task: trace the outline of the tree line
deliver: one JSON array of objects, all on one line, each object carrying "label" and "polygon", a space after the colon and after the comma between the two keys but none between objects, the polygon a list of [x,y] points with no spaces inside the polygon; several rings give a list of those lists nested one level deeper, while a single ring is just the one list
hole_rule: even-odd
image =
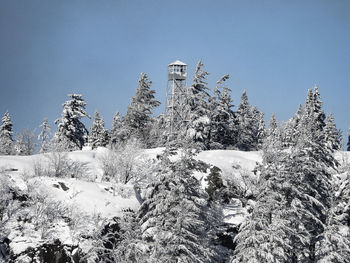
[{"label": "tree line", "polygon": [[[245,151],[262,150],[262,143],[266,137],[267,130],[265,126],[264,115],[257,107],[249,104],[247,92],[243,92],[240,103],[235,111],[229,88],[225,84],[230,75],[225,75],[217,81],[216,86],[211,95],[206,80],[209,72],[205,71],[203,63],[199,61],[196,67],[192,85],[188,87],[186,98],[174,109],[181,114],[181,118],[176,120],[179,129],[170,135],[170,117],[166,112],[155,117],[152,111],[161,104],[155,98],[155,91],[151,89],[152,83],[146,73],[141,73],[135,95],[133,96],[124,117],[117,111],[113,117],[112,126],[108,131],[105,127],[104,120],[96,110],[90,132],[82,122],[81,118],[91,118],[85,109],[86,103],[81,94],[69,94],[70,99],[64,103],[61,115],[55,122],[57,128],[52,137],[49,123],[46,118],[40,126],[40,133],[38,137],[40,144],[40,152],[45,152],[54,147],[67,151],[78,150],[88,144],[93,148],[100,146],[112,146],[120,142],[124,142],[132,138],[138,140],[146,148],[161,147],[167,144],[176,149],[189,144],[194,148],[199,150],[222,149],[236,149]],[[283,146],[288,147],[292,146],[298,136],[295,132],[299,124],[302,112],[309,109],[311,103],[320,111],[319,115],[320,127],[326,131],[325,139],[336,150],[341,149],[341,133],[336,127],[333,115],[326,116],[321,109],[322,102],[317,86],[312,90],[308,90],[307,101],[304,109],[300,106],[293,118],[283,123],[278,127]],[[1,154],[14,154],[27,155],[33,153],[35,149],[35,135],[28,130],[21,132],[14,140],[12,122],[8,111],[5,112],[0,129]],[[275,122],[275,116],[271,116],[271,122]],[[350,146],[348,142],[348,151]]]}]

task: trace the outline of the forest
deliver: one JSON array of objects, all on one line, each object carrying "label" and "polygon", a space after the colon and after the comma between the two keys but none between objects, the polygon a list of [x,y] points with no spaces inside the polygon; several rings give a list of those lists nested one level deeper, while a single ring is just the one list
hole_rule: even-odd
[{"label": "forest", "polygon": [[[8,110],[3,117],[0,129],[0,259],[5,262],[239,262],[259,263],[282,262],[328,262],[350,263],[350,186],[349,182],[350,156],[344,149],[342,134],[336,127],[334,116],[324,112],[320,92],[317,86],[307,91],[304,105],[296,105],[296,112],[290,119],[279,123],[273,114],[266,126],[264,113],[249,103],[246,89],[237,107],[233,105],[230,88],[225,84],[230,75],[223,75],[212,90],[207,86],[208,73],[200,60],[196,67],[192,83],[187,89],[186,98],[177,105],[178,118],[172,119],[167,112],[154,116],[153,111],[162,104],[156,100],[151,80],[145,72],[140,74],[137,87],[124,116],[116,112],[110,129],[106,129],[103,117],[95,110],[91,127],[86,128],[82,120],[92,117],[86,112],[86,102],[81,94],[68,94],[69,100],[63,103],[61,116],[54,122],[57,127],[53,132],[49,119],[44,119],[39,128],[39,135],[27,129],[14,135],[12,122]],[[170,130],[175,121],[178,129]]]}]

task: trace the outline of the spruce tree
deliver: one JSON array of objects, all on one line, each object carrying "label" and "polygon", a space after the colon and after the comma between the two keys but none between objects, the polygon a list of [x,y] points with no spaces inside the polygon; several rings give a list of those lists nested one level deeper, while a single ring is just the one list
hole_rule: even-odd
[{"label": "spruce tree", "polygon": [[323,130],[326,124],[325,125],[326,116],[323,110],[322,111],[322,106],[323,102],[321,101],[321,97],[317,86],[315,84],[313,92],[313,105],[314,109],[313,109],[315,116],[316,122],[316,126],[319,130]]},{"label": "spruce tree", "polygon": [[288,148],[296,145],[296,143],[298,136],[298,126],[304,110],[302,105],[300,103],[297,111],[293,117],[289,120],[288,120],[284,126],[284,128],[281,135],[282,137],[282,141],[283,147]]},{"label": "spruce tree", "polygon": [[0,127],[0,153],[4,155],[9,155],[12,153],[13,149],[13,140],[12,136],[13,132],[13,125],[8,111],[7,110],[2,118],[2,123]]},{"label": "spruce tree", "polygon": [[60,118],[59,118],[54,122],[59,125],[55,133],[52,141],[55,146],[62,150],[67,150],[69,151],[82,149],[86,141],[88,136],[88,132],[84,124],[79,119],[86,117],[90,118],[90,117],[85,110],[86,103],[83,99],[81,94],[71,94],[67,95],[72,99],[67,101],[63,104],[63,110]]},{"label": "spruce tree", "polygon": [[210,101],[211,118],[211,142],[210,149],[224,149],[228,147],[232,147],[235,143],[236,138],[237,134],[236,127],[236,120],[234,111],[232,109],[233,106],[232,101],[230,94],[231,90],[225,85],[225,81],[229,78],[229,75],[225,75],[217,81],[217,85],[214,91],[214,94]]},{"label": "spruce tree", "polygon": [[350,241],[348,237],[344,232],[344,229],[348,228],[347,224],[344,224],[344,213],[348,218],[348,214],[342,209],[342,204],[336,204],[335,192],[332,192],[331,200],[332,198],[331,207],[327,216],[327,220],[326,224],[325,229],[321,235],[316,247],[316,262],[321,263],[335,262],[338,263],[345,263],[349,262],[350,256]]},{"label": "spruce tree", "polygon": [[114,115],[112,123],[112,126],[109,132],[109,140],[111,145],[115,145],[116,144],[120,141],[124,139],[121,138],[122,128],[122,123],[119,111],[116,111],[116,112]]},{"label": "spruce tree", "polygon": [[252,130],[253,128],[254,142],[254,149],[258,150],[262,148],[263,142],[265,138],[266,134],[265,128],[264,113],[259,111],[255,105],[252,109],[252,113],[253,125]]},{"label": "spruce tree", "polygon": [[347,147],[347,151],[350,151],[350,129],[349,127],[348,134],[348,140]]},{"label": "spruce tree", "polygon": [[100,116],[98,111],[96,109],[94,116],[93,124],[92,125],[90,129],[90,133],[88,139],[88,141],[92,149],[99,147],[104,147],[107,145],[108,141],[108,134],[106,130],[105,129],[104,123],[104,119]]},{"label": "spruce tree", "polygon": [[180,135],[180,139],[183,145],[190,143],[192,147],[198,150],[202,150],[209,149],[210,147],[211,120],[210,118],[211,114],[208,100],[209,98],[208,90],[206,80],[206,78],[209,73],[203,69],[204,65],[201,60],[197,64],[194,76],[193,83],[189,88],[188,92],[188,96],[185,103],[185,110],[188,114],[186,123],[184,123],[184,126]]},{"label": "spruce tree", "polygon": [[258,263],[283,262],[291,262],[291,246],[289,238],[291,230],[288,225],[288,219],[285,208],[287,201],[283,194],[283,183],[285,179],[283,173],[278,173],[284,162],[284,155],[275,155],[278,157],[269,162],[265,162],[268,158],[264,157],[264,162],[261,168],[261,172],[259,184],[259,194],[251,216],[241,227],[239,232],[235,238],[236,247],[231,263],[246,262]]},{"label": "spruce tree", "polygon": [[303,230],[302,235],[306,238],[303,244],[296,245],[294,250],[298,255],[298,259],[304,262],[315,262],[316,254],[316,244],[320,235],[324,232],[324,228],[327,218],[327,213],[330,207],[331,177],[329,170],[331,167],[335,167],[337,163],[333,156],[333,149],[324,144],[324,140],[325,136],[324,131],[319,129],[319,121],[316,114],[312,111],[309,111],[306,104],[304,113],[300,121],[299,128],[299,135],[296,146],[292,150],[290,160],[286,164],[289,175],[288,183],[289,187],[288,194],[290,200],[288,203],[291,210],[296,211],[290,216],[291,222],[291,227],[296,230]]},{"label": "spruce tree", "polygon": [[38,139],[41,143],[41,145],[40,152],[43,153],[47,152],[50,150],[49,141],[51,133],[51,128],[48,122],[48,118],[45,118],[40,126],[41,130],[40,134],[38,135]]},{"label": "spruce tree", "polygon": [[334,150],[340,150],[341,146],[341,134],[337,128],[335,123],[334,118],[332,114],[328,114],[326,118],[326,121],[324,129],[325,135],[325,142],[328,146],[329,147]]},{"label": "spruce tree", "polygon": [[153,121],[152,114],[153,114],[152,110],[160,105],[160,102],[154,99],[155,90],[151,90],[152,83],[148,77],[145,73],[141,73],[140,77],[138,81],[138,85],[135,96],[131,100],[131,102],[128,107],[127,112],[123,119],[123,135],[127,138],[134,138],[140,140],[146,147],[149,134],[150,128]]},{"label": "spruce tree", "polygon": [[248,101],[248,97],[246,92],[245,89],[242,95],[240,104],[239,104],[237,113],[238,119],[238,126],[237,147],[241,150],[245,151],[254,150],[255,148],[255,143],[254,128],[253,130],[254,124],[254,120],[252,116],[252,111]]},{"label": "spruce tree", "polygon": [[158,180],[151,184],[149,188],[148,194],[139,211],[139,216],[142,232],[142,240],[148,240],[149,248],[148,262],[215,262],[216,253],[209,241],[213,221],[211,220],[205,193],[201,188],[198,180],[192,176],[192,168],[195,161],[186,154],[182,159],[173,163],[163,156],[164,165]]}]

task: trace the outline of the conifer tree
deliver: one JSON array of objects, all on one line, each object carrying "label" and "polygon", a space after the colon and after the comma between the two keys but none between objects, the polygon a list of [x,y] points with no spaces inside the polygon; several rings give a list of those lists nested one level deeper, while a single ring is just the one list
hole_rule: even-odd
[{"label": "conifer tree", "polygon": [[[283,165],[283,153],[276,158],[269,162],[264,162],[261,168],[261,173],[259,185],[259,194],[250,219],[243,223],[239,232],[235,238],[236,248],[231,263],[246,262],[259,263],[282,262],[291,262],[291,245],[288,239],[292,231],[288,225],[288,218],[286,215],[286,205],[287,201],[283,194],[283,188],[284,174],[279,172],[281,165]],[[262,159],[266,160],[269,159],[265,157]]]},{"label": "conifer tree", "polygon": [[54,135],[53,140],[53,144],[62,150],[67,150],[69,151],[81,149],[86,141],[88,136],[88,132],[84,124],[80,120],[81,118],[86,117],[90,118],[90,117],[85,110],[86,103],[83,99],[81,94],[69,94],[70,100],[66,101],[63,105],[63,110],[60,118],[58,118],[55,122],[58,126],[57,130]]},{"label": "conifer tree", "polygon": [[313,111],[315,115],[316,122],[316,126],[319,130],[323,130],[326,124],[325,123],[326,116],[323,110],[322,111],[322,106],[323,102],[321,100],[320,94],[317,86],[315,84],[313,92],[313,107],[314,107]]},{"label": "conifer tree", "polygon": [[109,132],[110,144],[113,145],[117,144],[118,142],[122,140],[121,136],[122,130],[122,123],[119,111],[116,111],[113,118],[112,126]]},{"label": "conifer tree", "polygon": [[298,109],[295,115],[291,119],[287,121],[285,125],[281,135],[282,137],[282,141],[283,147],[288,148],[296,145],[296,143],[298,136],[298,126],[301,118],[303,114],[303,107],[300,103]]},{"label": "conifer tree", "polygon": [[232,109],[233,106],[232,101],[230,94],[231,90],[225,85],[225,81],[229,78],[229,75],[225,75],[217,81],[217,85],[214,91],[214,94],[210,101],[211,117],[211,144],[210,148],[214,148],[223,149],[234,145],[236,137],[237,136],[235,115]]},{"label": "conifer tree", "polygon": [[164,167],[157,181],[151,184],[148,194],[139,211],[139,216],[142,232],[142,240],[148,240],[149,246],[149,251],[148,262],[215,262],[216,254],[209,241],[211,225],[211,220],[206,200],[207,196],[200,186],[199,181],[192,176],[192,169],[194,160],[185,155],[181,160],[171,163],[167,158],[163,156]]},{"label": "conifer tree", "polygon": [[306,237],[304,244],[297,245],[294,249],[298,256],[298,259],[303,262],[315,262],[316,254],[316,244],[320,235],[323,233],[327,218],[327,212],[330,207],[331,177],[329,171],[330,167],[335,167],[337,164],[333,156],[333,150],[324,143],[324,131],[319,129],[319,121],[306,105],[304,113],[300,121],[299,129],[299,135],[296,146],[292,151],[289,162],[286,162],[287,169],[289,174],[289,182],[290,188],[288,192],[290,206],[295,212],[290,217],[293,222],[291,226],[296,230],[303,230],[303,236]]},{"label": "conifer tree", "polygon": [[348,140],[347,147],[347,151],[350,151],[350,129],[349,127],[348,134]]},{"label": "conifer tree", "polygon": [[325,229],[321,235],[320,240],[317,244],[316,249],[316,262],[321,263],[335,262],[340,263],[345,263],[349,262],[350,256],[350,241],[347,236],[342,229],[349,227],[343,222],[344,216],[348,217],[349,215],[343,209],[342,204],[337,205],[335,201],[335,193],[336,192],[332,191],[331,200],[331,207],[328,213],[327,218]]},{"label": "conifer tree", "polygon": [[245,89],[242,95],[240,104],[239,104],[237,113],[238,119],[238,129],[237,146],[240,150],[249,151],[249,150],[253,150],[255,145],[254,131],[253,129],[254,125],[254,121],[252,117],[252,112],[250,104],[249,106],[248,97],[246,92]]},{"label": "conifer tree", "polygon": [[273,162],[276,157],[276,155],[280,155],[281,153],[280,152],[282,148],[281,143],[281,138],[277,120],[274,114],[271,117],[267,131],[267,135],[265,139],[263,144],[264,156],[266,162],[271,162],[272,160]]},{"label": "conifer tree", "polygon": [[264,114],[264,113],[259,111],[255,105],[252,109],[253,128],[254,140],[254,149],[261,149],[264,139],[266,135],[265,127]]},{"label": "conifer tree", "polygon": [[340,150],[341,146],[341,135],[339,131],[336,126],[333,115],[332,114],[328,114],[326,118],[326,121],[324,129],[325,135],[325,143],[329,145],[327,146],[334,150]]},{"label": "conifer tree", "polygon": [[44,122],[39,126],[41,129],[41,131],[39,135],[38,134],[38,139],[41,143],[41,145],[40,152],[43,153],[48,152],[50,147],[49,146],[49,141],[51,133],[51,128],[48,122],[48,118],[46,118],[42,121]]},{"label": "conifer tree", "polygon": [[7,110],[2,118],[2,123],[0,127],[0,153],[4,155],[9,155],[12,153],[13,149],[13,141],[12,137],[13,131],[13,125],[8,111]]},{"label": "conifer tree", "polygon": [[182,140],[186,140],[182,144],[192,143],[193,147],[199,150],[209,149],[210,145],[210,136],[211,120],[210,118],[211,114],[209,105],[208,101],[209,97],[207,85],[206,78],[209,73],[203,69],[204,65],[201,60],[197,64],[194,76],[193,83],[189,88],[185,108],[184,110],[188,112],[187,123],[184,123],[185,127],[183,128],[183,132],[180,136]]},{"label": "conifer tree", "polygon": [[92,149],[99,147],[104,147],[107,145],[108,141],[108,134],[106,130],[105,129],[104,123],[104,119],[100,116],[98,111],[96,109],[94,116],[93,124],[92,125],[90,129],[90,133],[88,139],[88,141]]},{"label": "conifer tree", "polygon": [[132,137],[140,140],[143,144],[147,145],[147,140],[149,136],[149,132],[151,123],[153,121],[152,116],[153,113],[152,110],[160,105],[160,102],[154,99],[155,90],[151,90],[152,83],[148,77],[145,73],[141,73],[140,77],[138,81],[138,85],[135,96],[132,98],[131,102],[128,107],[127,112],[123,119],[123,135],[128,138]]}]

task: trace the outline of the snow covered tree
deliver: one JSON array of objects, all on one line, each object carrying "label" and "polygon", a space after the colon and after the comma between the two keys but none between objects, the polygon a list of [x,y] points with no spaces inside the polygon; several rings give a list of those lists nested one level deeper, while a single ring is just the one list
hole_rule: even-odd
[{"label": "snow covered tree", "polygon": [[309,116],[307,109],[301,118],[299,128],[300,133],[296,145],[292,150],[290,158],[286,163],[287,170],[289,174],[288,181],[289,188],[288,192],[290,208],[295,212],[289,216],[292,222],[291,227],[301,232],[297,237],[304,236],[304,241],[294,247],[294,250],[301,262],[315,262],[316,252],[315,253],[316,245],[320,235],[325,231],[324,226],[326,223],[328,211],[330,207],[331,177],[329,170],[337,165],[337,163],[333,156],[333,150],[324,144],[324,131],[318,129],[318,120],[314,118],[314,115]]},{"label": "snow covered tree", "polygon": [[168,131],[167,126],[167,122],[166,117],[164,114],[160,114],[160,115],[156,117],[151,128],[150,132],[150,136],[148,140],[149,142],[149,146],[153,148],[156,147],[161,147],[165,145],[167,141],[168,137],[167,132]]},{"label": "snow covered tree", "polygon": [[49,141],[51,134],[51,128],[48,122],[48,120],[46,117],[43,121],[43,123],[39,126],[41,129],[41,131],[39,135],[38,134],[38,139],[41,143],[41,145],[40,152],[43,153],[48,152],[50,147],[49,146]]},{"label": "snow covered tree", "polygon": [[[327,220],[324,232],[321,234],[320,239],[316,247],[316,261],[320,263],[326,263],[330,262],[345,263],[349,262],[350,256],[350,241],[348,237],[346,232],[344,231],[348,226],[343,222],[344,216],[348,211],[343,210],[342,204],[338,205],[336,203],[336,193],[332,190],[331,201],[331,207],[329,211],[327,216]],[[346,216],[348,217],[348,213]]]},{"label": "snow covered tree", "polygon": [[264,140],[266,135],[265,127],[264,114],[264,113],[259,111],[255,105],[252,109],[253,128],[254,140],[254,148],[257,149],[261,149]]},{"label": "snow covered tree", "polygon": [[186,124],[185,122],[180,135],[180,140],[182,145],[191,144],[194,149],[200,150],[209,149],[210,145],[210,134],[211,122],[210,118],[211,114],[209,105],[208,101],[209,97],[207,85],[206,78],[209,73],[203,69],[204,65],[201,60],[197,64],[194,76],[193,83],[189,88],[184,108],[188,115]]},{"label": "snow covered tree", "polygon": [[13,125],[8,111],[6,111],[6,112],[2,118],[2,124],[0,127],[0,154],[6,155],[10,155],[12,153],[13,149],[12,150],[13,145],[13,141],[12,137],[13,131]]},{"label": "snow covered tree", "polygon": [[86,103],[83,99],[81,94],[69,94],[70,100],[66,101],[63,105],[63,110],[60,118],[58,118],[55,122],[58,126],[57,130],[54,135],[52,142],[54,145],[61,149],[67,150],[69,151],[81,149],[86,141],[88,136],[88,132],[84,124],[80,120],[81,118],[86,117],[90,118],[90,117],[85,110]]},{"label": "snow covered tree", "polygon": [[337,128],[335,123],[334,118],[332,114],[330,114],[326,116],[326,121],[324,129],[325,135],[325,143],[329,145],[327,146],[334,150],[340,150],[341,146],[341,134]]},{"label": "snow covered tree", "polygon": [[321,129],[322,131],[326,124],[325,123],[326,116],[323,110],[322,111],[322,106],[323,102],[321,100],[320,94],[317,86],[315,84],[313,92],[313,111],[315,115],[315,118],[317,122],[316,128],[317,127],[320,131]]},{"label": "snow covered tree", "polygon": [[273,162],[265,163],[262,165],[257,201],[254,207],[251,217],[242,225],[238,234],[235,238],[236,248],[231,263],[246,262],[254,263],[287,262],[291,262],[291,246],[289,238],[291,231],[288,225],[288,218],[286,215],[286,205],[287,201],[284,196],[282,191],[284,178],[283,173],[279,173],[280,166],[283,164],[283,155],[279,155]]},{"label": "snow covered tree", "polygon": [[165,163],[158,180],[151,184],[146,198],[139,211],[139,216],[142,232],[142,240],[148,240],[149,248],[148,262],[215,262],[216,256],[215,250],[209,240],[211,233],[211,223],[213,223],[206,200],[207,196],[201,188],[198,180],[192,176],[192,168],[195,161],[185,155],[181,160],[171,163],[169,160],[163,159]]},{"label": "snow covered tree", "polygon": [[151,90],[152,83],[148,77],[145,73],[141,73],[140,77],[138,81],[138,85],[135,96],[131,100],[131,102],[128,107],[127,112],[123,119],[123,135],[129,138],[135,138],[139,140],[147,146],[147,140],[149,136],[150,125],[153,120],[152,115],[153,114],[152,110],[160,105],[160,102],[154,99],[155,90]]},{"label": "snow covered tree", "polygon": [[90,128],[90,133],[88,139],[89,144],[92,148],[93,149],[99,147],[99,146],[104,147],[107,145],[108,141],[108,134],[106,130],[105,131],[104,120],[100,115],[96,109],[94,116],[93,124]]},{"label": "snow covered tree", "polygon": [[240,104],[239,104],[237,113],[238,119],[238,128],[237,147],[241,150],[247,151],[255,149],[254,148],[255,144],[254,129],[253,131],[254,124],[254,120],[252,116],[252,111],[248,101],[248,97],[246,92],[245,89],[242,95]]},{"label": "snow covered tree", "polygon": [[299,105],[298,109],[294,116],[289,120],[285,123],[283,130],[282,128],[282,133],[281,135],[283,147],[288,148],[296,145],[297,137],[298,139],[298,127],[299,123],[304,111],[302,105]]},{"label": "snow covered tree", "polygon": [[279,155],[282,148],[281,141],[280,131],[279,129],[277,120],[274,114],[273,114],[270,120],[269,125],[267,131],[267,135],[265,139],[263,144],[264,156],[266,162],[272,161],[272,160],[276,158],[275,154]]},{"label": "snow covered tree", "polygon": [[349,127],[348,134],[348,140],[347,147],[347,151],[350,151],[350,129]]},{"label": "snow covered tree", "polygon": [[15,144],[14,146],[16,154],[21,155],[30,155],[34,153],[35,149],[35,148],[37,144],[35,140],[35,133],[27,129],[18,134],[16,137]]},{"label": "snow covered tree", "polygon": [[211,142],[210,149],[224,149],[231,146],[231,147],[235,144],[236,136],[237,136],[235,115],[232,109],[233,106],[232,101],[230,94],[231,90],[225,85],[225,81],[229,78],[229,75],[225,75],[217,81],[217,85],[214,91],[214,96],[210,99],[211,119]]},{"label": "snow covered tree", "polygon": [[119,111],[116,111],[113,118],[112,126],[109,132],[110,144],[113,145],[114,145],[120,141],[121,139],[122,123]]}]

